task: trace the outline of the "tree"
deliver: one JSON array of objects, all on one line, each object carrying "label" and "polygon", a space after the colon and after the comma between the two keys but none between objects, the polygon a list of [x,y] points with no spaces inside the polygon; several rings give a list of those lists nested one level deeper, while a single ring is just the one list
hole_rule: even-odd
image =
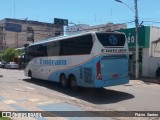
[{"label": "tree", "polygon": [[2,52],[2,60],[6,62],[10,62],[14,60],[14,58],[19,57],[17,56],[21,53],[13,48],[8,48],[6,49]]}]

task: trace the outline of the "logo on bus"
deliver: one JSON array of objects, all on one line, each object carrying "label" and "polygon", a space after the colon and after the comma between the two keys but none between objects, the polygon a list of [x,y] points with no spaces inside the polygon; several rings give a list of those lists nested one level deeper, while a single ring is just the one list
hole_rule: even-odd
[{"label": "logo on bus", "polygon": [[67,64],[67,60],[58,60],[44,59],[40,59],[40,64],[45,65],[58,66],[66,66]]},{"label": "logo on bus", "polygon": [[104,53],[127,53],[127,49],[123,49],[122,47],[122,49],[118,49],[114,48],[115,49],[110,48],[112,49],[103,49],[101,50],[103,54]]},{"label": "logo on bus", "polygon": [[118,41],[116,37],[117,36],[111,35],[109,38],[110,43],[114,45],[116,45]]}]

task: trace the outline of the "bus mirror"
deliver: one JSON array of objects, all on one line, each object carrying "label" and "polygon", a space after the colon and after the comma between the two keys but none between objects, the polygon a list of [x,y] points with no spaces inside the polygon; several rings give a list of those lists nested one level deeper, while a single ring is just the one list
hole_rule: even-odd
[{"label": "bus mirror", "polygon": [[29,44],[24,44],[25,49]]}]

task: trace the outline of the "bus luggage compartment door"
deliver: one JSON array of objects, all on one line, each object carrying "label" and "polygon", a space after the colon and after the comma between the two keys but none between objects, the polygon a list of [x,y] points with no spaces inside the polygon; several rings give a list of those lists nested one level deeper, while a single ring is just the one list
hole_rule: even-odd
[{"label": "bus luggage compartment door", "polygon": [[127,56],[107,56],[103,57],[100,61],[101,71],[102,80],[113,80],[127,78],[128,76],[128,60]]}]

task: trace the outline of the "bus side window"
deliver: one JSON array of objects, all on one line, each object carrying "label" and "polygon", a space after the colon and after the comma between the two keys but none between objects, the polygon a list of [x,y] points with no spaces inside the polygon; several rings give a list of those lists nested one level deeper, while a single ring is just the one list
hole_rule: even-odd
[{"label": "bus side window", "polygon": [[84,35],[86,36],[81,36],[73,38],[69,38],[61,41],[61,55],[77,55],[90,54],[93,44],[92,36],[90,35]]},{"label": "bus side window", "polygon": [[59,56],[60,52],[60,44],[59,43],[61,42],[58,41],[56,42],[50,42],[47,47],[47,50],[48,56]]},{"label": "bus side window", "polygon": [[39,53],[39,56],[47,56],[47,44],[40,44],[39,47],[39,51],[38,49]]}]

